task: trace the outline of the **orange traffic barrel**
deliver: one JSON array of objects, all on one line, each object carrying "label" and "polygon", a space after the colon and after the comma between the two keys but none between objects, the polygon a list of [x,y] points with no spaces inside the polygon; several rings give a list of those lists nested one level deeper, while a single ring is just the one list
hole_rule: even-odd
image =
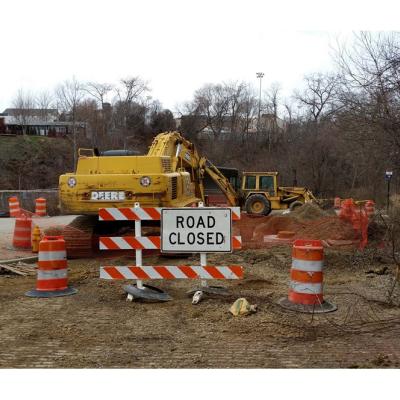
[{"label": "orange traffic barrel", "polygon": [[370,200],[368,200],[365,204],[365,211],[368,217],[371,218],[374,216],[375,212],[375,205],[374,201]]},{"label": "orange traffic barrel", "polygon": [[16,218],[12,244],[16,248],[31,248],[31,236],[32,222],[31,218],[27,218],[25,215],[21,215],[21,217]]},{"label": "orange traffic barrel", "polygon": [[18,197],[13,196],[8,199],[10,217],[14,218],[18,218],[21,214],[21,211],[19,202]]},{"label": "orange traffic barrel", "polygon": [[322,241],[318,240],[305,240],[299,239],[294,242],[292,252],[292,264],[290,272],[290,285],[288,297],[280,300],[279,304],[285,308],[295,311],[311,313],[315,312],[317,313],[328,312],[336,310],[336,306],[324,300],[323,295],[323,261],[324,259]]},{"label": "orange traffic barrel", "polygon": [[38,216],[42,217],[46,216],[46,199],[44,198],[37,198],[35,201],[35,214]]},{"label": "orange traffic barrel", "polygon": [[39,242],[38,265],[36,288],[26,293],[27,296],[32,297],[54,297],[70,295],[77,293],[77,290],[68,286],[67,265],[66,248],[64,238],[61,236],[46,236]]}]

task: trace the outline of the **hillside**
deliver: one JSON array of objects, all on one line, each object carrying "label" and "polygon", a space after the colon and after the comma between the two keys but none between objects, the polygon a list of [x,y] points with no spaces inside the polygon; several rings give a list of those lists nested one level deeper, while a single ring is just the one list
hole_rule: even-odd
[{"label": "hillside", "polygon": [[28,189],[53,188],[57,186],[58,182],[58,176],[63,173],[72,169],[72,144],[68,140],[60,138],[53,138],[33,136],[0,136],[0,170],[5,172],[0,175],[0,189]]}]

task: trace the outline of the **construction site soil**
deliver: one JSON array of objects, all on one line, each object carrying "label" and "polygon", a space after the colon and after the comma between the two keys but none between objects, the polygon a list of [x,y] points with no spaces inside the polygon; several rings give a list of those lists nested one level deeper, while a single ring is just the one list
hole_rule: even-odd
[{"label": "construction site soil", "polygon": [[[396,368],[400,366],[400,288],[396,286],[389,302],[388,295],[396,268],[387,248],[382,246],[380,230],[378,239],[361,252],[355,246],[325,246],[324,297],[338,307],[338,311],[327,314],[301,314],[283,309],[276,302],[287,295],[291,262],[291,243],[271,247],[264,240],[264,235],[275,235],[280,231],[293,231],[295,238],[325,239],[347,239],[351,244],[356,234],[351,226],[330,213],[311,207],[304,207],[290,214],[255,218],[244,215],[239,223],[235,223],[234,232],[242,236],[244,248],[231,254],[216,254],[207,256],[209,265],[239,264],[245,268],[244,280],[221,282],[231,292],[227,297],[206,297],[195,306],[186,293],[199,282],[184,280],[151,281],[152,285],[161,288],[173,297],[172,301],[164,303],[127,302],[122,286],[131,282],[99,280],[100,265],[134,265],[132,253],[105,252],[94,257],[68,260],[70,284],[78,290],[77,295],[48,299],[27,298],[24,293],[35,287],[35,277],[0,273],[0,367],[5,368],[276,368]],[[199,255],[184,258],[166,258],[155,253],[144,257],[144,265],[199,265]],[[244,297],[252,304],[258,304],[257,312],[252,315],[235,317],[229,313],[230,305],[240,297]],[[0,252],[10,258],[9,234],[0,237]],[[56,234],[65,229],[65,223],[56,224],[52,229],[50,220],[45,226]],[[80,219],[72,224],[74,229],[78,228]],[[209,283],[221,285],[220,280]]]},{"label": "construction site soil", "polygon": [[[159,303],[126,302],[121,281],[103,281],[99,279],[99,266],[103,264],[126,265],[135,261],[130,257],[69,260],[70,284],[80,291],[74,296],[45,299],[26,298],[24,293],[35,286],[35,278],[0,274],[0,368],[30,368],[35,367],[74,368],[150,368],[279,368],[292,367],[317,368],[398,367],[400,363],[400,307],[387,302],[386,296],[394,268],[389,258],[379,251],[366,252],[326,250],[325,298],[339,307],[337,312],[322,315],[300,314],[281,309],[275,302],[287,294],[288,278],[291,260],[290,247],[243,250],[229,255],[209,255],[209,262],[215,264],[234,263],[244,265],[246,279],[239,281],[223,281],[231,294],[227,297],[206,298],[196,306],[185,293],[196,284],[191,281],[152,281],[173,297],[173,302]],[[244,297],[252,304],[258,304],[258,313],[242,317],[234,317],[228,311],[231,304],[239,297]],[[144,259],[146,265],[189,263],[195,262],[196,258],[176,259],[149,256]],[[394,304],[400,300],[397,288],[393,298]]]}]

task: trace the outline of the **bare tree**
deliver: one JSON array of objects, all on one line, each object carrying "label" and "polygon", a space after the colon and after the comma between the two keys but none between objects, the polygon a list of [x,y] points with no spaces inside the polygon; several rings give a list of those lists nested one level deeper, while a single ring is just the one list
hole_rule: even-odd
[{"label": "bare tree", "polygon": [[149,91],[148,84],[144,80],[137,76],[135,77],[129,77],[120,80],[119,85],[115,88],[116,98],[114,106],[115,110],[113,115],[114,119],[114,124],[117,130],[121,132],[125,144],[125,138],[129,136],[140,136],[140,133],[144,134],[143,130],[146,112],[146,108],[143,102],[142,95]]},{"label": "bare tree", "polygon": [[[111,113],[109,107],[105,107],[105,101],[108,94],[113,90],[114,86],[113,84],[107,83],[89,82],[83,86],[83,90],[87,92],[96,102],[101,107],[101,111],[98,116],[94,111],[95,117],[95,121],[96,129],[92,129],[92,141],[93,147],[99,146],[99,142],[101,142],[106,136],[111,124]],[[101,139],[98,139],[100,135]]]},{"label": "bare tree", "polygon": [[208,84],[197,90],[194,95],[194,108],[199,115],[205,116],[207,121],[207,125],[211,130],[215,138],[218,138],[224,128],[224,126],[230,113],[230,98],[222,84]]},{"label": "bare tree", "polygon": [[268,138],[267,140],[268,144],[268,152],[271,153],[272,140],[274,136],[277,137],[280,129],[278,125],[278,111],[280,99],[280,91],[281,89],[279,84],[275,82],[264,93],[263,109],[267,112],[267,116],[264,119],[261,124],[261,131],[267,132]]},{"label": "bare tree", "polygon": [[70,80],[67,80],[56,89],[56,95],[58,103],[59,108],[68,116],[68,118],[72,123],[73,145],[73,162],[75,168],[77,157],[77,125],[76,127],[77,119],[77,110],[80,103],[83,98],[82,84],[74,77]]},{"label": "bare tree", "polygon": [[16,96],[12,102],[15,109],[13,112],[13,116],[18,123],[22,128],[22,132],[24,136],[27,132],[27,127],[28,123],[32,121],[32,110],[35,106],[35,100],[31,93],[27,92],[26,93],[23,89],[19,89]]},{"label": "bare tree", "polygon": [[115,89],[119,102],[124,103],[128,105],[135,101],[139,99],[142,94],[149,90],[147,82],[146,82],[137,76],[135,77],[128,77],[120,80],[120,85]]},{"label": "bare tree", "polygon": [[324,75],[320,73],[305,76],[305,83],[306,87],[303,92],[297,91],[294,93],[301,106],[305,109],[307,118],[311,118],[315,122],[319,121],[322,117],[327,118],[333,115],[337,109],[336,96],[337,92],[336,92],[339,81],[338,77],[335,75]]},{"label": "bare tree", "polygon": [[49,118],[48,111],[50,109],[54,106],[54,98],[52,94],[50,92],[46,91],[41,91],[36,95],[35,100],[36,107],[38,108],[38,115],[42,121],[46,121]]},{"label": "bare tree", "polygon": [[105,102],[105,99],[108,93],[112,91],[114,87],[114,85],[107,83],[88,82],[83,88],[90,95],[99,103],[102,108]]}]

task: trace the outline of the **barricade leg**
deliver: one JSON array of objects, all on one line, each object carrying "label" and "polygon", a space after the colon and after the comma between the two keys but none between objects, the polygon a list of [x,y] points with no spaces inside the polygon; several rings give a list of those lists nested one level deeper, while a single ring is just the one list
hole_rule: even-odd
[{"label": "barricade leg", "polygon": [[[157,301],[163,302],[172,300],[172,297],[160,289],[152,286],[143,284],[142,280],[136,280],[136,285],[125,285],[123,288],[127,294],[127,301],[133,301],[134,298],[139,299],[156,302]],[[142,265],[142,249],[135,249],[136,266],[141,267]],[[135,237],[141,237],[141,220],[135,220]],[[135,208],[140,209],[140,204],[135,202]]]},{"label": "barricade leg", "polygon": [[[224,287],[220,286],[209,286],[207,280],[203,279],[202,279],[200,285],[188,291],[187,290],[187,294],[191,296],[195,294],[196,292],[200,292],[205,293],[209,295],[220,295],[225,296],[229,295],[229,291]],[[205,253],[200,253],[200,263],[201,267],[206,267],[207,265],[207,254]]]},{"label": "barricade leg", "polygon": [[[226,288],[225,288],[221,286],[209,286],[207,280],[203,279],[201,281],[201,286],[188,291],[187,293],[188,295],[192,295],[198,292],[199,292],[216,295],[229,295],[229,293]],[[200,264],[203,268],[207,266],[207,253],[200,253]],[[203,202],[199,202],[197,207],[204,207],[204,206]]]}]

